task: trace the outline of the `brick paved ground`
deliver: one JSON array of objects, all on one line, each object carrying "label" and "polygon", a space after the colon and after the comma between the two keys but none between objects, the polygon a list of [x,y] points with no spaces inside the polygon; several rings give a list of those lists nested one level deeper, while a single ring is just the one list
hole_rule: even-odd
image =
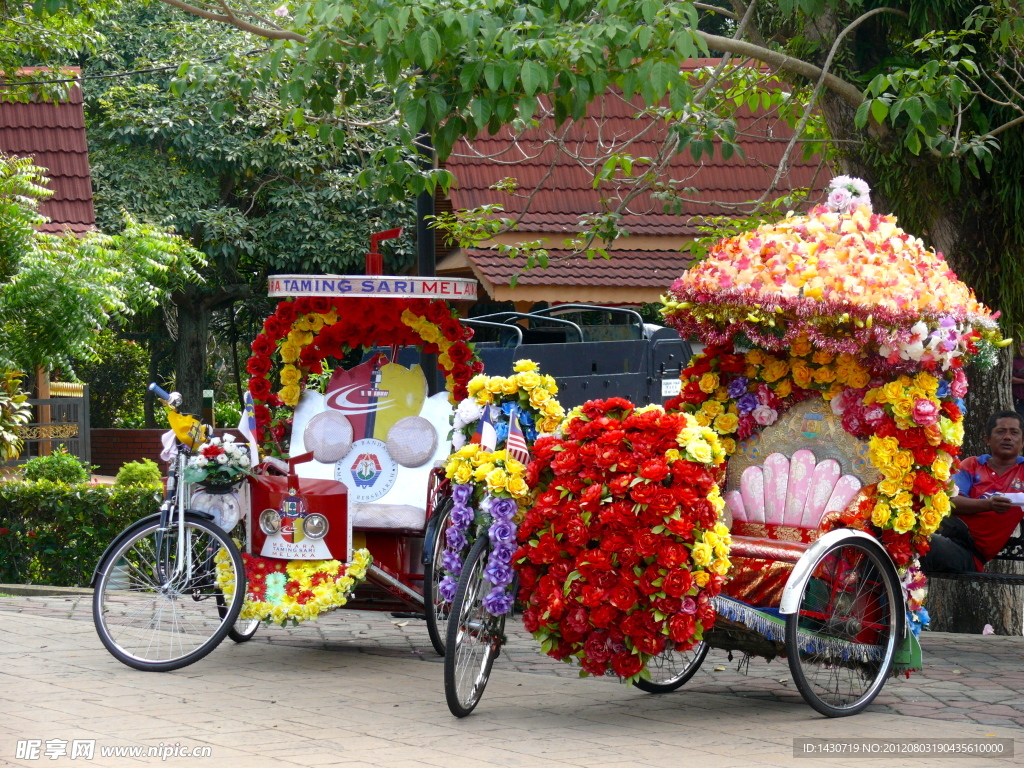
[{"label": "brick paved ground", "polygon": [[[889,681],[873,705],[874,710],[949,720],[966,720],[982,724],[1024,728],[1024,637],[977,636],[925,632],[922,637],[925,667],[924,672]],[[280,646],[318,648],[327,651],[406,657],[440,665],[442,661],[432,650],[423,620],[391,618],[389,614],[351,611],[339,611],[295,628],[261,627],[253,641]],[[770,663],[758,658],[751,659],[744,674],[737,670],[743,657],[737,656],[730,662],[724,652],[712,650],[696,676],[675,695],[698,692],[798,703],[802,701],[791,680],[787,662],[781,658]],[[527,673],[578,678],[578,669],[538,653],[538,646],[517,620],[507,623],[508,643],[495,668]],[[0,611],[12,611],[47,616],[56,616],[92,622],[90,596],[32,598],[22,597],[0,598]],[[617,684],[613,679],[599,682]]]}]

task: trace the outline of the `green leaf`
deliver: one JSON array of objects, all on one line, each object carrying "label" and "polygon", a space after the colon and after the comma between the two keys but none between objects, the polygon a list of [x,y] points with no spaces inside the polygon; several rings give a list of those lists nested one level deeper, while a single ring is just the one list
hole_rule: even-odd
[{"label": "green leaf", "polygon": [[889,110],[887,105],[881,99],[875,99],[870,102],[870,108],[871,114],[875,121],[879,123],[884,122]]},{"label": "green leaf", "polygon": [[414,135],[418,134],[423,127],[426,120],[427,108],[426,101],[421,98],[408,101],[402,111],[407,125],[410,132]]},{"label": "green leaf", "polygon": [[420,37],[420,49],[422,53],[425,66],[429,69],[436,60],[438,52],[441,46],[440,38],[434,29],[430,27],[423,32]]},{"label": "green leaf", "polygon": [[527,96],[533,96],[536,92],[541,83],[544,73],[544,69],[542,65],[531,60],[527,60],[522,63],[521,76],[524,91]]}]

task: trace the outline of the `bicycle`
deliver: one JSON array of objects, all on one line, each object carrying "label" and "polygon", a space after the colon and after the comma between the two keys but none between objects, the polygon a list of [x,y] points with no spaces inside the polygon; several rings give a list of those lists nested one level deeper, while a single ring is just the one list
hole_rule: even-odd
[{"label": "bicycle", "polygon": [[192,664],[209,654],[228,635],[238,643],[251,638],[259,622],[238,619],[245,595],[245,573],[241,553],[229,534],[212,522],[213,515],[188,508],[187,485],[182,477],[190,454],[208,440],[213,431],[193,417],[179,412],[181,396],[151,384],[149,388],[164,404],[176,441],[176,450],[169,464],[164,500],[159,511],[130,525],[107,547],[94,572],[91,584],[94,588],[93,618],[101,642],[114,657],[128,666],[145,671],[170,671]]}]

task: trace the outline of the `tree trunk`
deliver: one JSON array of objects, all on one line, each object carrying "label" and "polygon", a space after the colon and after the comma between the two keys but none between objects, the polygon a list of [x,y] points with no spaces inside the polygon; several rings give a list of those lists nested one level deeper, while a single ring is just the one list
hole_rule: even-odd
[{"label": "tree trunk", "polygon": [[178,312],[178,333],[176,363],[176,390],[184,397],[181,409],[183,413],[200,414],[202,410],[202,394],[205,383],[207,339],[212,310],[208,302],[201,297],[191,296],[184,297],[192,301],[176,301]]}]

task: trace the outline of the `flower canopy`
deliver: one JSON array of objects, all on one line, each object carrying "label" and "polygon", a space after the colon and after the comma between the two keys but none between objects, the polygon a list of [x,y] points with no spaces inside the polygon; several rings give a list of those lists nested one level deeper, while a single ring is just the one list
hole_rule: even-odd
[{"label": "flower canopy", "polygon": [[762,348],[779,352],[804,335],[818,347],[836,352],[875,352],[895,366],[948,369],[955,358],[984,353],[1001,340],[993,314],[950,269],[943,256],[899,228],[895,217],[876,214],[856,197],[833,204],[813,208],[809,215],[790,215],[783,220],[719,242],[704,260],[672,284],[663,314],[684,336],[697,335],[709,344],[720,344],[741,333]]}]

